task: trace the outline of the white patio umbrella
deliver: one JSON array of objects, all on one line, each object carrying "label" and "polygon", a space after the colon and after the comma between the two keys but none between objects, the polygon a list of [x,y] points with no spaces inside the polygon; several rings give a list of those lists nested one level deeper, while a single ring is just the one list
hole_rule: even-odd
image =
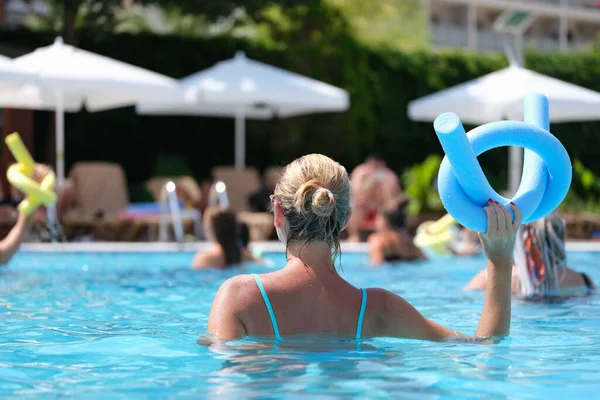
[{"label": "white patio umbrella", "polygon": [[13,59],[0,55],[0,90],[8,86],[12,87],[16,85],[24,85],[30,80],[34,78],[33,74],[21,68],[14,63]]},{"label": "white patio umbrella", "polygon": [[180,82],[181,96],[177,101],[163,100],[155,100],[139,103],[136,109],[139,114],[168,115],[193,115],[231,117],[235,117],[235,166],[239,169],[245,168],[245,119],[268,119],[275,116],[284,117],[320,112],[335,112],[348,110],[349,104],[349,97],[346,91],[331,85],[246,58],[243,52],[238,52],[233,59],[220,62],[212,67],[184,78]]},{"label": "white patio umbrella", "polygon": [[53,45],[40,48],[13,61],[15,65],[36,75],[36,79],[26,86],[12,91],[0,91],[0,106],[56,111],[56,146],[57,180],[60,185],[64,180],[64,111],[76,112],[85,106],[88,111],[100,111],[112,108],[134,105],[140,101],[149,99],[175,97],[179,92],[177,80],[154,72],[64,44],[61,38],[57,38]]},{"label": "white patio umbrella", "polygon": [[[409,103],[408,114],[411,119],[418,121],[434,121],[437,116],[444,112],[452,112],[459,116],[463,123],[478,125],[505,119],[516,120],[523,120],[523,99],[532,92],[544,94],[549,101],[550,122],[560,122],[594,120],[600,120],[600,93],[569,83],[534,72],[514,64],[508,67],[481,77],[415,100]],[[511,147],[509,155],[509,189],[514,193],[518,188],[522,166],[522,149]]]}]

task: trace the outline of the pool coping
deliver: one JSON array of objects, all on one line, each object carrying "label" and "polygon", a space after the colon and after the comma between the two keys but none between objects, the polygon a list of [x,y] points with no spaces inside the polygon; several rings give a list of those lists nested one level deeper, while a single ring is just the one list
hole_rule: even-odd
[{"label": "pool coping", "polygon": [[[152,253],[177,252],[193,252],[205,249],[213,245],[209,242],[190,242],[181,244],[170,242],[73,242],[69,243],[22,243],[20,250],[24,252],[49,253],[68,253],[91,252],[95,253],[102,252],[115,253],[148,252]],[[588,241],[574,240],[567,242],[566,246],[568,251],[579,252],[600,252],[600,241]],[[271,241],[266,242],[254,242],[249,245],[253,250],[257,250],[265,252],[285,252],[285,246],[279,242]],[[369,249],[367,243],[350,243],[342,242],[342,251],[354,253],[367,253]]]}]

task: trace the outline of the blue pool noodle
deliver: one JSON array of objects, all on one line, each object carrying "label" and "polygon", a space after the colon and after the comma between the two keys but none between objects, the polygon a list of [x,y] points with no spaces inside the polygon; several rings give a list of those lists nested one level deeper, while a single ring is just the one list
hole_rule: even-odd
[{"label": "blue pool noodle", "polygon": [[[434,128],[446,155],[441,164],[438,179],[438,188],[442,202],[447,211],[463,226],[479,232],[487,232],[487,216],[483,209],[490,198],[501,203],[510,210],[509,204],[512,200],[521,210],[524,223],[532,222],[547,215],[558,207],[568,192],[572,176],[571,162],[566,151],[562,145],[549,131],[548,101],[544,95],[532,94],[524,100],[525,122],[515,121],[500,121],[486,124],[466,133],[458,116],[452,113],[444,113],[435,119]],[[525,148],[522,180],[519,189],[513,199],[507,199],[496,193],[487,180],[476,158],[485,151],[501,146],[516,146]]]}]

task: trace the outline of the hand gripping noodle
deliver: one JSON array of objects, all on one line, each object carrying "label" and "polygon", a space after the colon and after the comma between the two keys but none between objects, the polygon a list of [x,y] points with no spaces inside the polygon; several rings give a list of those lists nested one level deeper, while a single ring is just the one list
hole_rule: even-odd
[{"label": "hand gripping noodle", "polygon": [[6,137],[6,144],[17,162],[9,167],[7,173],[7,178],[12,185],[28,196],[18,205],[19,212],[28,215],[32,214],[40,205],[53,206],[56,202],[57,198],[54,189],[56,179],[54,173],[50,171],[40,184],[32,178],[35,167],[35,162],[26,148],[18,133],[12,133]]},{"label": "hand gripping noodle", "polygon": [[[434,120],[434,128],[446,155],[441,164],[438,177],[438,189],[443,205],[452,217],[463,226],[479,232],[487,232],[487,217],[483,208],[490,198],[501,203],[512,213],[511,208],[506,206],[512,201],[521,209],[524,224],[534,221],[547,215],[556,209],[568,192],[572,177],[572,169],[569,157],[564,147],[549,131],[548,99],[544,96],[539,94],[532,94],[525,98],[524,109],[524,122],[516,121],[501,121],[485,124],[466,133],[458,116],[452,113],[443,113]],[[521,184],[513,199],[504,198],[495,192],[488,182],[477,160],[477,156],[488,150],[503,146],[516,146],[525,148],[523,172]]]}]

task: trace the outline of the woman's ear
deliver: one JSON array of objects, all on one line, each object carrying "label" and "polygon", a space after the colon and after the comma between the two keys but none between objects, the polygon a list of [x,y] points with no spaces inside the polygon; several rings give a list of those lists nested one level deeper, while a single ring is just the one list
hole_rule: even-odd
[{"label": "woman's ear", "polygon": [[277,228],[281,228],[284,222],[284,217],[283,212],[280,205],[275,199],[273,202],[274,220],[274,226]]},{"label": "woman's ear", "polygon": [[352,209],[349,209],[343,224],[341,231],[344,231],[347,227],[351,219],[352,215]]}]

